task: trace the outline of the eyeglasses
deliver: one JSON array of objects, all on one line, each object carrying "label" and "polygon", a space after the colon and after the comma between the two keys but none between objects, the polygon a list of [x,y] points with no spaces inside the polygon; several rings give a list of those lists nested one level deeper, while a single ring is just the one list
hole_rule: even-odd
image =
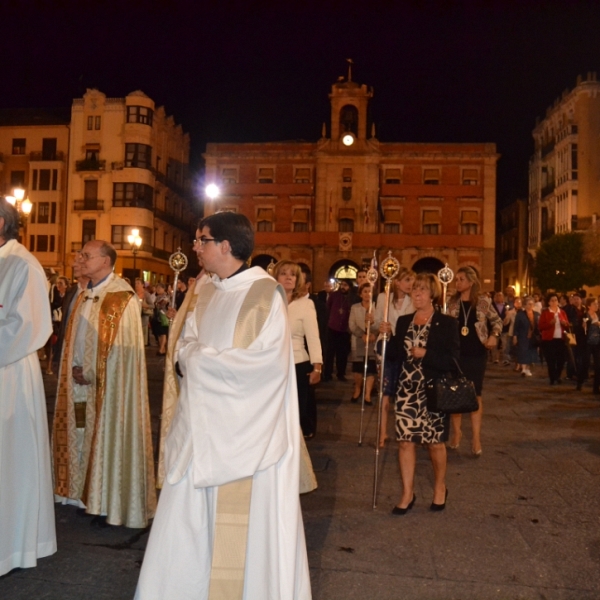
[{"label": "eyeglasses", "polygon": [[206,245],[208,242],[212,242],[219,243],[219,241],[214,238],[208,238],[204,236],[202,236],[198,239],[194,239],[193,242],[194,245],[199,244],[202,246]]},{"label": "eyeglasses", "polygon": [[102,255],[91,255],[88,253],[81,252],[77,254],[79,258],[84,261],[87,261],[91,259],[99,257],[104,258],[106,258]]}]

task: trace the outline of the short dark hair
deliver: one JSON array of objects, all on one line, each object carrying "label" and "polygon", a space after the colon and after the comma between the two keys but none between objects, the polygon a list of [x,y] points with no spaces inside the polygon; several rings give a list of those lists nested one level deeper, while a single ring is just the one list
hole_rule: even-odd
[{"label": "short dark hair", "polygon": [[551,299],[551,298],[556,297],[559,301],[561,296],[558,293],[554,292],[550,292],[546,294],[545,300],[547,305],[548,305]]},{"label": "short dark hair", "polygon": [[209,228],[211,235],[217,242],[228,241],[230,245],[232,254],[236,259],[244,261],[248,260],[252,254],[254,247],[254,232],[251,224],[248,218],[241,214],[229,211],[215,213],[200,220],[198,227],[201,230],[205,227]]},{"label": "short dark hair", "polygon": [[117,253],[114,247],[106,241],[102,241],[102,245],[100,246],[99,251],[102,256],[108,256],[110,260],[111,267],[114,267],[117,259]]},{"label": "short dark hair", "polygon": [[8,202],[4,197],[0,197],[0,215],[4,220],[4,225],[0,233],[1,236],[7,241],[13,239],[17,239],[19,234],[19,225],[20,221],[19,214],[15,207]]}]

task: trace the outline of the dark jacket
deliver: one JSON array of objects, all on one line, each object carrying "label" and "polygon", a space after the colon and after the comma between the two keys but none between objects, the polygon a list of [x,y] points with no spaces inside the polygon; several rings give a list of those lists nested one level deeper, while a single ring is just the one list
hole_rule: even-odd
[{"label": "dark jacket", "polygon": [[[422,360],[423,370],[426,379],[441,377],[450,371],[456,372],[455,360],[458,361],[460,356],[460,347],[458,325],[457,319],[443,314],[439,312],[435,312],[432,318],[429,334],[427,339],[426,352]],[[386,360],[396,360],[402,363],[407,357],[404,340],[415,313],[398,317],[396,325],[396,335],[392,336],[387,345]]]}]

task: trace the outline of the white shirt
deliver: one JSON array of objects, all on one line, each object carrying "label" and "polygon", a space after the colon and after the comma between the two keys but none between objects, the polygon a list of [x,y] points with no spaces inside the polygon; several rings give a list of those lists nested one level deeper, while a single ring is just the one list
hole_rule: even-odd
[{"label": "white shirt", "polygon": [[[322,353],[315,307],[312,300],[306,296],[292,301],[288,306],[288,317],[292,340],[292,344],[295,364],[308,361],[314,364],[323,362]],[[304,339],[308,347],[307,353]]]}]

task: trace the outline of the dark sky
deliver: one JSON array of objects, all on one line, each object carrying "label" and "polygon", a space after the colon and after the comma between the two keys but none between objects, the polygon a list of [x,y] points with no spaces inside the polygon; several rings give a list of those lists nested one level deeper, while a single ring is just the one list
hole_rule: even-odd
[{"label": "dark sky", "polygon": [[0,108],[67,106],[88,87],[96,87],[111,97],[121,97],[139,88],[161,105],[191,134],[193,167],[199,167],[206,142],[319,139],[322,121],[329,121],[328,96],[331,84],[346,73],[346,57],[354,59],[353,79],[374,87],[371,115],[381,141],[452,142],[495,142],[501,155],[498,174],[499,204],[504,205],[527,194],[527,167],[532,148],[531,132],[536,120],[565,88],[573,88],[578,74],[600,69],[600,2],[462,1],[296,1],[258,2],[250,0],[143,2],[0,1],[2,74]]}]

